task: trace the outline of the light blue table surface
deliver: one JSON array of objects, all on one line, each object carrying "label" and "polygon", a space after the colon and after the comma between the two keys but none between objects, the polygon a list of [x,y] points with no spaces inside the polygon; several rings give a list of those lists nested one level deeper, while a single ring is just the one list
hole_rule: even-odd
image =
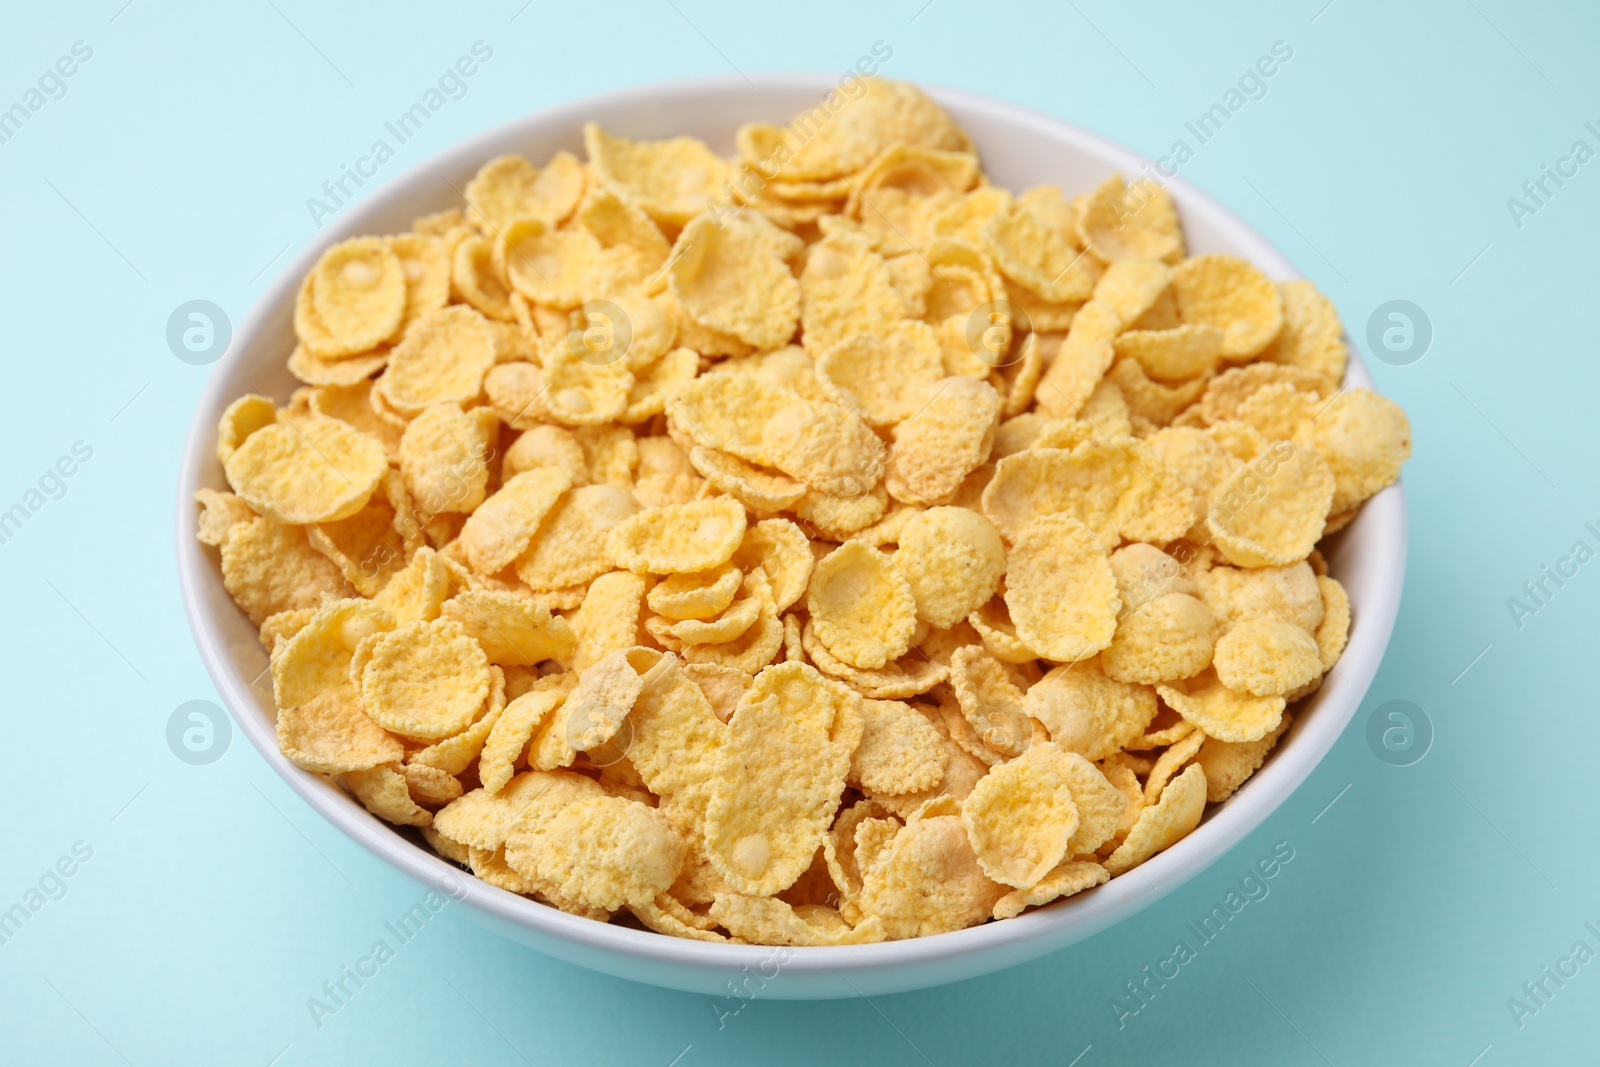
[{"label": "light blue table surface", "polygon": [[[0,511],[22,502],[32,513],[0,546],[5,821],[0,907],[39,905],[0,946],[0,1061],[19,1064],[630,1063],[1114,1064],[1118,1063],[1559,1064],[1596,1062],[1600,929],[1594,635],[1600,604],[1600,516],[1595,298],[1600,162],[1572,157],[1575,141],[1600,152],[1599,19],[1589,6],[1474,0],[1399,5],[1360,0],[1213,5],[1001,4],[946,0],[768,6],[691,0],[335,5],[296,0],[108,0],[83,4],[8,4],[0,18],[0,108],[40,103],[0,147],[0,321],[5,417],[0,420]],[[1335,300],[1364,351],[1368,318],[1388,300],[1411,300],[1431,324],[1431,347],[1409,365],[1370,361],[1382,389],[1408,409],[1417,447],[1407,470],[1411,558],[1401,615],[1383,668],[1350,729],[1308,781],[1258,832],[1159,905],[1069,950],[998,975],[925,992],[827,1003],[753,1002],[718,1023],[724,1004],[599,976],[515,947],[447,908],[320,1026],[307,1007],[422,891],[328,827],[277,779],[237,731],[220,760],[191,766],[168,747],[167,720],[183,702],[218,699],[194,650],[177,597],[171,513],[179,451],[208,369],[177,360],[164,339],[170,312],[191,298],[216,301],[235,322],[315,227],[305,202],[479,40],[493,57],[382,170],[390,178],[467,135],[547,105],[637,83],[727,71],[842,70],[879,41],[893,49],[884,74],[951,85],[1045,110],[1160,156],[1277,41],[1293,56],[1181,170],[1276,241]],[[1125,991],[1276,845],[1294,858],[1192,963],[1141,1005]],[[1366,740],[1367,719],[1389,700],[1413,701],[1433,725],[1427,756],[1405,767],[1382,763]],[[1571,174],[1531,198],[1523,185],[1559,167]]]}]

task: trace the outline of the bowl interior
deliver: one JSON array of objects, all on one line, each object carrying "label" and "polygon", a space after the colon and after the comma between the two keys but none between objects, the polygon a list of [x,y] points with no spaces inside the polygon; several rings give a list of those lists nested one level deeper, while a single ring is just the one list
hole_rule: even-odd
[{"label": "bowl interior", "polygon": [[[577,918],[480,882],[435,856],[417,838],[382,823],[325,779],[294,766],[278,752],[268,662],[255,631],[223,589],[215,552],[194,540],[194,490],[227,487],[215,451],[215,426],[228,402],[247,391],[285,401],[297,383],[287,371],[295,287],[325,248],[352,235],[405,231],[417,215],[460,204],[466,184],[484,160],[514,151],[539,162],[563,148],[582,157],[581,124],[595,120],[614,133],[643,138],[690,134],[731,156],[735,128],[747,121],[783,122],[833,89],[834,79],[823,74],[762,77],[754,90],[739,78],[714,78],[643,87],[558,107],[499,127],[439,154],[342,212],[283,269],[236,331],[230,350],[216,366],[196,412],[179,475],[176,537],[182,598],[202,657],[231,714],[262,755],[305,800],[354,839],[400,869],[464,902],[472,916],[513,938],[571,962],[653,984],[720,995],[725,981],[760,967],[764,997],[825,997],[892,992],[953,981],[1025,961],[1090,935],[1153,902],[1224,854],[1269,815],[1322,758],[1349,720],[1374,676],[1397,612],[1405,559],[1404,497],[1398,483],[1368,502],[1357,520],[1325,547],[1331,571],[1349,591],[1354,617],[1348,651],[1317,694],[1302,704],[1293,727],[1261,770],[1187,838],[1142,866],[1139,878],[1120,878],[1059,904],[1001,922],[934,937],[856,947],[787,949],[707,944]],[[1104,139],[1055,119],[969,94],[928,89],[968,131],[992,180],[1015,191],[1046,182],[1072,192],[1092,188],[1112,172],[1159,178],[1175,199],[1191,253],[1226,252],[1247,258],[1276,280],[1299,277],[1292,263],[1235,215],[1185,182],[1161,176],[1147,160]],[[1372,379],[1353,348],[1346,385],[1371,388]]]}]

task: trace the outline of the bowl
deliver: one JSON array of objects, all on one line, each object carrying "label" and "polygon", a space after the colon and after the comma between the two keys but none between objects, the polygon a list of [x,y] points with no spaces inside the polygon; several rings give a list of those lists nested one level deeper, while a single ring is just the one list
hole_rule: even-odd
[{"label": "bowl", "polygon": [[[516,120],[446,149],[340,213],[286,265],[240,324],[199,401],[183,457],[176,504],[176,539],[182,600],[204,664],[235,721],[266,761],[308,804],[347,836],[403,873],[460,901],[461,911],[504,936],[565,961],[639,982],[717,996],[726,995],[731,981],[744,997],[811,999],[892,993],[968,979],[1053,953],[1137,913],[1202,871],[1259,826],[1313,770],[1348,724],[1377,671],[1397,613],[1404,573],[1406,541],[1403,491],[1397,482],[1367,502],[1358,519],[1323,547],[1331,570],[1349,592],[1354,618],[1347,651],[1318,693],[1302,704],[1293,726],[1263,768],[1187,837],[1139,867],[1139,877],[1122,877],[1054,905],[958,932],[862,946],[790,948],[704,943],[576,917],[479,881],[373,815],[327,780],[294,765],[279,753],[267,657],[253,628],[222,585],[216,553],[195,540],[195,490],[226,487],[215,451],[215,427],[228,402],[246,392],[264,392],[283,402],[296,385],[284,364],[293,344],[292,314],[297,284],[326,248],[353,235],[407,231],[414,216],[453,205],[481,163],[509,151],[540,161],[562,148],[582,155],[581,126],[588,120],[631,138],[697,135],[725,156],[733,154],[733,131],[747,121],[784,122],[835,87],[833,75],[761,76],[755,89],[739,77],[714,77],[643,86],[569,103]],[[1014,191],[1045,182],[1087,191],[1117,169],[1127,177],[1159,175],[1150,161],[1102,137],[1044,114],[962,92],[927,88],[969,133],[991,178]],[[1293,263],[1240,218],[1180,178],[1162,179],[1178,208],[1191,253],[1236,253],[1279,280],[1299,277]],[[1346,385],[1371,388],[1373,380],[1352,346]]]}]

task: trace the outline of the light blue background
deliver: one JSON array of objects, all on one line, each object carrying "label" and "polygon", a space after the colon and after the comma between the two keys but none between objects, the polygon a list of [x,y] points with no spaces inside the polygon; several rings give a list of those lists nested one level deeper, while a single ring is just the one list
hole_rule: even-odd
[{"label": "light blue background", "polygon": [[[1600,563],[1590,563],[1519,630],[1505,603],[1597,521],[1595,271],[1600,161],[1590,163],[1519,229],[1505,202],[1600,120],[1594,10],[1508,0],[1255,2],[1202,12],[1180,3],[1003,5],[960,0],[765,5],[688,0],[606,3],[371,4],[106,0],[86,5],[9,4],[0,24],[0,107],[12,103],[78,39],[94,56],[0,153],[0,301],[5,377],[0,439],[0,510],[18,500],[79,439],[94,456],[0,552],[7,820],[0,860],[0,909],[11,904],[80,839],[94,856],[0,953],[0,1058],[16,1063],[634,1063],[1081,1063],[1593,1063],[1600,962],[1588,964],[1519,1030],[1505,1002],[1580,939],[1600,913],[1593,671]],[[315,234],[304,202],[479,38],[495,57],[383,170],[387,179],[465,136],[546,105],[633,84],[712,72],[844,68],[881,39],[895,50],[884,74],[956,86],[1054,112],[1157,156],[1278,39],[1294,57],[1183,171],[1276,240],[1335,300],[1359,343],[1373,308],[1399,297],[1424,307],[1436,334],[1426,358],[1408,367],[1371,362],[1381,387],[1411,413],[1410,569],[1395,640],[1365,706],[1327,760],[1259,832],[1164,902],[1096,938],[1028,966],[935,991],[824,1004],[754,1002],[720,1028],[710,1001],[602,977],[516,948],[448,909],[318,1030],[305,1004],[423,891],[332,831],[281,784],[238,733],[220,762],[190,767],[169,752],[164,727],[179,703],[217,698],[192,647],[177,595],[170,519],[177,461],[205,370],[177,361],[163,340],[168,313],[191,297],[216,300],[237,322],[281,264]],[[1280,840],[1296,857],[1214,943],[1120,1031],[1108,1002]],[[1437,733],[1427,758],[1403,769],[1379,762],[1364,741],[1367,716],[1390,698],[1423,706]]]}]

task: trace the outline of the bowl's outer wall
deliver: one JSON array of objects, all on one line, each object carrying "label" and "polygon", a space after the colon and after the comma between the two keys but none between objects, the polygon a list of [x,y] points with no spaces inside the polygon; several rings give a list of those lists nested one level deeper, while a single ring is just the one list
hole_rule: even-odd
[{"label": "bowl's outer wall", "polygon": [[[416,215],[460,204],[461,192],[482,161],[509,151],[540,161],[559,149],[582,155],[581,126],[590,120],[626,137],[698,136],[724,154],[733,154],[733,131],[744,121],[782,122],[822,98],[835,84],[828,75],[761,76],[755,91],[738,78],[711,78],[638,88],[564,105],[499,127],[450,149],[408,172],[341,214],[285,267],[241,323],[228,354],[218,363],[196,410],[178,484],[175,532],[184,605],[205,665],[236,722],[266,760],[302,798],[360,844],[404,872],[465,901],[467,913],[494,930],[547,954],[613,975],[682,990],[724,996],[730,981],[751,989],[756,974],[763,998],[827,998],[897,992],[983,975],[1057,950],[1132,915],[1203,870],[1258,826],[1316,766],[1353,715],[1376,672],[1396,617],[1406,562],[1403,489],[1396,484],[1369,501],[1358,519],[1327,547],[1330,569],[1349,591],[1355,615],[1348,649],[1323,688],[1304,704],[1291,733],[1255,777],[1186,839],[1142,866],[1140,878],[1120,878],[1060,905],[956,933],[869,946],[783,950],[687,941],[573,917],[478,881],[406,839],[325,780],[290,764],[277,749],[271,688],[257,634],[222,587],[215,553],[195,541],[195,489],[226,486],[215,452],[215,427],[227,403],[245,392],[262,392],[282,402],[297,384],[284,364],[293,345],[292,310],[296,285],[326,247],[351,235],[405,231]],[[989,176],[1012,190],[1049,182],[1070,191],[1092,188],[1116,169],[1129,178],[1157,175],[1147,160],[1096,135],[1049,117],[961,92],[929,89],[973,138]],[[1276,280],[1299,277],[1293,265],[1242,220],[1182,180],[1163,180],[1178,207],[1191,253],[1226,252],[1248,258]],[[1372,380],[1353,347],[1347,386],[1372,387]]]}]

